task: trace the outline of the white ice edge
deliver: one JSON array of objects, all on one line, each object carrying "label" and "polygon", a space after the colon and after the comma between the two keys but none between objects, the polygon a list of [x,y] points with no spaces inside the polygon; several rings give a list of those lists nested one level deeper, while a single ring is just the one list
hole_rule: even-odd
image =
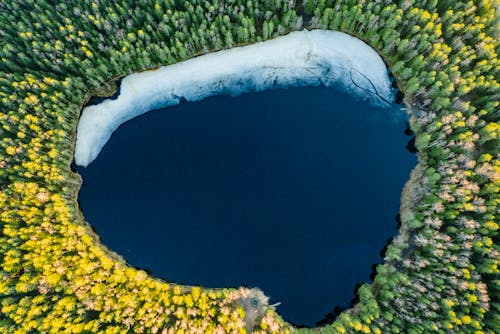
[{"label": "white ice edge", "polygon": [[263,42],[204,55],[154,70],[129,75],[122,79],[120,94],[116,100],[106,100],[99,104],[84,108],[78,124],[75,154],[76,165],[87,166],[95,159],[114,131],[123,123],[150,110],[176,105],[184,98],[188,101],[197,101],[213,95],[228,94],[235,96],[247,92],[295,86],[337,85],[376,104],[392,103],[394,97],[386,66],[376,51],[359,39],[340,32],[323,30],[304,30]]}]

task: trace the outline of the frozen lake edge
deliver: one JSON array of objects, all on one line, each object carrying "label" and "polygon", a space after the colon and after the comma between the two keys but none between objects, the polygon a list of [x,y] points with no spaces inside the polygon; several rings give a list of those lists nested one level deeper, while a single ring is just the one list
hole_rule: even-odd
[{"label": "frozen lake edge", "polygon": [[113,133],[122,123],[151,110],[177,105],[184,99],[188,101],[198,101],[210,96],[226,94],[234,96],[253,91],[263,91],[268,89],[304,86],[338,86],[375,104],[390,104],[394,99],[394,95],[386,66],[377,52],[361,40],[341,32],[324,30],[303,30],[267,41],[207,54],[153,70],[131,74],[122,79],[119,98],[112,100],[106,100],[96,105],[84,107],[78,125],[75,152],[75,163],[80,166],[86,166],[94,160]]}]

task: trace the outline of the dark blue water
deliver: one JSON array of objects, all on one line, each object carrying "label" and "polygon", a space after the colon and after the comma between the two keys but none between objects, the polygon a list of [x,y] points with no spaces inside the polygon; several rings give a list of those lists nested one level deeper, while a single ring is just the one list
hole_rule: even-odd
[{"label": "dark blue water", "polygon": [[235,98],[223,96],[147,113],[121,126],[113,135],[98,157],[89,167],[79,169],[84,181],[80,194],[81,207],[89,223],[95,226],[104,244],[122,255],[133,265],[150,269],[156,276],[175,282],[212,287],[248,286],[261,288],[271,299],[271,303],[282,302],[278,309],[285,319],[297,324],[312,325],[335,307],[350,305],[356,283],[368,281],[372,264],[382,262],[379,254],[388,239],[397,233],[395,218],[399,208],[401,191],[417,159],[404,148],[409,138],[404,135],[406,116],[394,110],[377,108],[330,88],[296,88],[245,95]]}]

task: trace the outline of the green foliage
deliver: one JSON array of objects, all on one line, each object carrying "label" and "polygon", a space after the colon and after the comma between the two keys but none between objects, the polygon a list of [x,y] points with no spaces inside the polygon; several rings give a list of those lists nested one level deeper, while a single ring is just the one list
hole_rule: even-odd
[{"label": "green foliage", "polygon": [[178,285],[154,279],[142,271],[129,267],[123,259],[102,246],[78,210],[76,198],[81,181],[69,168],[73,155],[76,127],[81,106],[111,80],[131,73],[169,64],[212,51],[252,43],[303,28],[339,29],[362,39],[379,51],[390,67],[405,98],[416,139],[420,164],[403,195],[401,234],[387,248],[384,265],[378,266],[374,283],[359,288],[360,302],[330,325],[318,329],[326,333],[429,333],[433,332],[494,333],[499,327],[499,227],[497,215],[499,204],[499,116],[498,3],[488,0],[460,1],[412,1],[311,0],[297,1],[271,0],[113,1],[73,0],[56,2],[43,0],[0,1],[0,333],[58,332],[242,332],[253,329],[263,332],[286,332],[292,328],[270,309],[264,310],[254,328],[247,323],[243,301],[255,292],[247,289],[208,289]]}]

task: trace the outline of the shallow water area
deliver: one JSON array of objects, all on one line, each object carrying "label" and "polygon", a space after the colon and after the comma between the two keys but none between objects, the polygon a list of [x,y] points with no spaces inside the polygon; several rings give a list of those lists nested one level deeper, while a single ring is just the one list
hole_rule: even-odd
[{"label": "shallow water area", "polygon": [[286,320],[296,324],[313,325],[336,306],[349,306],[356,283],[369,281],[372,264],[382,262],[379,253],[389,238],[397,234],[395,218],[402,189],[417,158],[405,149],[409,137],[405,136],[406,116],[396,109],[375,107],[333,88],[307,87],[247,94],[237,97],[219,96],[147,113],[120,126],[92,164],[78,170],[84,179],[79,200],[87,221],[96,228],[104,244],[136,266],[150,269],[155,275],[171,282],[212,287],[248,286],[261,288],[271,301],[283,303],[276,309]]}]

